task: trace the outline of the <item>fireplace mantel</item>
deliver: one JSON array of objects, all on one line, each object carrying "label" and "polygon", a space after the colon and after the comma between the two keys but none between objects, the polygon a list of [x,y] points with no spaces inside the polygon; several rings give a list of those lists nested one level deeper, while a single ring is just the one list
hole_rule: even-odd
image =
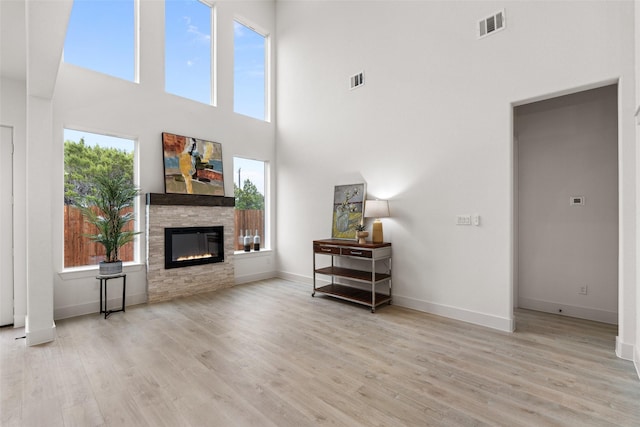
[{"label": "fireplace mantel", "polygon": [[194,206],[225,207],[235,207],[235,198],[232,197],[204,195],[182,194],[150,193],[146,193],[146,205],[157,205],[180,206]]}]

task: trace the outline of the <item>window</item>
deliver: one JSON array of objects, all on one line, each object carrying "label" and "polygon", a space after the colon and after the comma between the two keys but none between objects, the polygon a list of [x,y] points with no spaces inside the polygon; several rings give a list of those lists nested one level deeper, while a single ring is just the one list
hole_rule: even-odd
[{"label": "window", "polygon": [[135,27],[134,0],[103,1],[87,0],[74,0],[68,26],[64,48],[64,61],[76,65],[130,81],[135,81]]},{"label": "window", "polygon": [[265,72],[267,44],[267,37],[236,21],[234,21],[234,112],[262,120],[266,120],[266,76]]},{"label": "window", "polygon": [[234,157],[234,172],[235,210],[235,226],[237,237],[236,250],[243,250],[243,239],[247,232],[251,236],[259,235],[261,243],[261,248],[269,248],[266,225],[265,214],[267,202],[265,189],[266,175],[266,162],[236,157]]},{"label": "window", "polygon": [[[104,260],[104,249],[102,245],[93,242],[84,235],[95,233],[85,221],[78,207],[84,197],[91,194],[93,188],[92,179],[96,175],[105,173],[111,175],[121,173],[128,179],[134,182],[134,158],[135,142],[131,140],[90,133],[64,129],[64,268],[95,265]],[[135,260],[135,240],[120,249],[120,259],[125,262]]]},{"label": "window", "polygon": [[211,38],[212,30],[212,8],[197,0],[166,0],[165,5],[165,88],[167,92],[207,104],[212,104],[212,69],[211,60],[212,42]]}]

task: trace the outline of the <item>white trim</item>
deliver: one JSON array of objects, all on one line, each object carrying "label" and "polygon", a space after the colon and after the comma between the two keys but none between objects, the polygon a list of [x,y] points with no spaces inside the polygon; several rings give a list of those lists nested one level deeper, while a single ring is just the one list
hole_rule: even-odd
[{"label": "white trim", "polygon": [[[100,311],[99,304],[99,299],[91,302],[63,307],[57,308],[54,309],[54,319],[57,320],[90,314],[97,313]],[[127,302],[126,307],[147,303],[147,297],[146,293],[138,293],[140,294],[126,295],[126,300]],[[120,308],[122,305],[122,298],[117,297],[115,298],[109,298],[108,303],[108,308]]]},{"label": "white trim", "polygon": [[[634,356],[634,346],[630,344],[624,343],[621,341],[619,336],[616,336],[615,351],[616,355],[620,358],[625,360],[634,361],[635,363]],[[638,364],[636,361],[636,370],[638,370]],[[640,356],[638,356],[638,360],[640,361]],[[639,374],[640,377],[640,371]]]},{"label": "white trim", "polygon": [[393,295],[393,304],[399,306],[413,309],[457,320],[506,332],[514,332],[515,328],[515,320],[513,317],[509,318],[505,318],[474,311],[459,308],[401,296]]},{"label": "white trim", "polygon": [[[449,318],[466,322],[507,332],[513,332],[515,329],[515,318],[504,318],[449,306],[442,305],[407,297],[398,296],[393,294],[393,305],[412,309]],[[276,276],[282,279],[310,285],[309,292],[312,292],[313,279],[311,277],[288,272],[278,271]],[[322,285],[325,281],[317,280],[317,284]]]},{"label": "white trim", "polygon": [[25,327],[26,323],[26,315],[18,314],[17,315],[14,311],[14,320],[13,325],[14,323],[14,328]]},{"label": "white trim", "polygon": [[[57,273],[60,279],[65,280],[71,280],[89,278],[96,277],[99,273],[99,265],[93,265],[91,266],[86,266],[70,268],[65,269]],[[127,262],[123,264],[123,272],[127,274],[142,271],[146,269],[146,263]]]},{"label": "white trim", "polygon": [[[285,272],[281,271],[277,271],[275,276],[281,279],[311,285],[313,284],[313,280],[311,277],[294,273]],[[312,288],[309,290],[312,291]]]},{"label": "white trim", "polygon": [[240,251],[238,250],[234,251],[234,257],[238,257],[235,259],[244,258],[250,258],[257,257],[272,256],[273,254],[273,250],[271,249],[262,249],[258,251],[251,250],[250,252]]},{"label": "white trim", "polygon": [[270,271],[266,272],[244,275],[235,277],[235,285],[245,284],[248,283],[275,278],[277,277],[276,271]]},{"label": "white trim", "polygon": [[[636,346],[634,351],[633,354],[634,355],[633,360],[636,371],[638,378],[640,378],[640,347]],[[616,341],[617,343],[617,339],[616,337]]]},{"label": "white trim", "polygon": [[25,324],[26,346],[32,346],[54,341],[56,337],[56,327],[55,322],[52,322],[52,327],[35,331],[31,331],[29,325],[29,320],[27,315],[25,319]]},{"label": "white trim", "polygon": [[585,307],[577,306],[555,302],[519,297],[518,306],[522,308],[551,313],[573,317],[595,321],[617,325],[618,323],[618,312]]}]

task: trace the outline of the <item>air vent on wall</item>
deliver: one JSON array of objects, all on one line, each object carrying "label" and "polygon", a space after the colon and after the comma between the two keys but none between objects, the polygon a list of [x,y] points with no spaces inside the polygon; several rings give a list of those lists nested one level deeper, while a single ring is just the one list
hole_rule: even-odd
[{"label": "air vent on wall", "polygon": [[363,85],[364,85],[364,72],[360,72],[350,77],[350,88],[351,90],[359,87]]},{"label": "air vent on wall", "polygon": [[482,38],[501,30],[505,28],[505,16],[504,9],[487,18],[480,20],[478,24],[479,34],[479,38]]}]

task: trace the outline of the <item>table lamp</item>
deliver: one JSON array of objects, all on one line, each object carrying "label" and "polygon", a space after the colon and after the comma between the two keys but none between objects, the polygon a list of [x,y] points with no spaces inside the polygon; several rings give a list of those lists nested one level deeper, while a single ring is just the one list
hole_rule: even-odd
[{"label": "table lamp", "polygon": [[372,243],[383,243],[383,230],[380,218],[389,217],[389,212],[388,201],[384,200],[366,200],[364,216],[366,218],[376,218],[372,226]]}]

